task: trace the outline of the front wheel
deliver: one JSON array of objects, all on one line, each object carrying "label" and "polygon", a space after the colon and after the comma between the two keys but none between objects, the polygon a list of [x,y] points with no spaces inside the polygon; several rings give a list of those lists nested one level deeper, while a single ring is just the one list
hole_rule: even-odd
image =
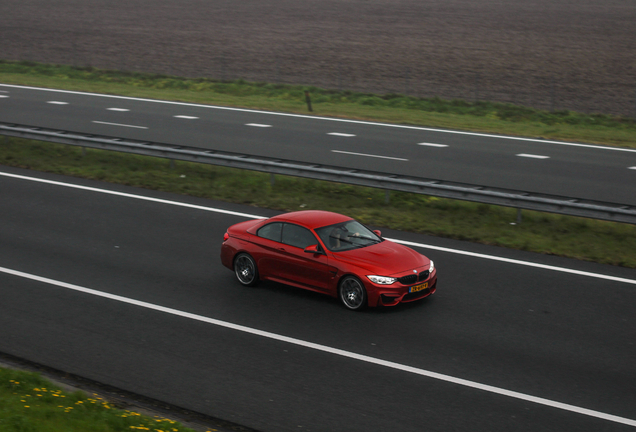
[{"label": "front wheel", "polygon": [[258,268],[255,261],[248,253],[242,253],[237,255],[234,261],[234,270],[237,278],[240,283],[245,286],[253,286],[257,284],[259,280]]},{"label": "front wheel", "polygon": [[367,305],[367,293],[361,281],[357,278],[353,276],[347,276],[340,282],[339,291],[339,296],[341,301],[346,308],[357,311],[364,309]]}]

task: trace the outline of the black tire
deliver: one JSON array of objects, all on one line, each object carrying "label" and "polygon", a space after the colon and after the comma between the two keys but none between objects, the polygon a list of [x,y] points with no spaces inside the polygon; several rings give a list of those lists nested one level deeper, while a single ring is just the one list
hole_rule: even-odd
[{"label": "black tire", "polygon": [[234,270],[237,278],[240,283],[245,286],[255,286],[259,281],[259,275],[257,266],[255,261],[248,253],[239,253],[234,260]]},{"label": "black tire", "polygon": [[346,276],[341,281],[339,285],[339,297],[343,305],[348,309],[358,311],[367,307],[368,303],[367,294],[363,284],[359,279],[353,276]]}]

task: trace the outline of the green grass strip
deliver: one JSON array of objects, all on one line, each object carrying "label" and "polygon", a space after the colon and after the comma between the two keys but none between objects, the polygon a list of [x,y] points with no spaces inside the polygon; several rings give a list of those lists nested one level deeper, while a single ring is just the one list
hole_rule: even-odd
[{"label": "green grass strip", "polygon": [[88,395],[79,391],[71,393],[63,391],[38,374],[11,369],[0,368],[0,432],[124,432],[139,431],[162,432],[195,432],[173,420],[159,417],[151,417],[134,412],[117,408],[111,403],[95,395]]},{"label": "green grass strip", "polygon": [[203,78],[187,78],[152,74],[104,70],[88,67],[80,67],[0,60],[0,82],[4,83],[149,98],[308,114],[304,91],[309,91],[312,99],[313,114],[376,121],[551,139],[623,146],[636,148],[636,119],[600,114],[586,114],[563,110],[552,112],[509,104],[482,101],[446,100],[435,98],[420,98],[395,94],[380,95],[324,89],[308,86],[256,83],[241,80],[225,81]]},{"label": "green grass strip", "polygon": [[349,215],[370,225],[476,242],[621,266],[636,268],[636,226],[631,225],[529,211],[524,210],[522,223],[513,225],[517,217],[516,209],[452,200],[401,192],[391,192],[389,204],[385,203],[385,191],[376,189],[277,175],[272,186],[269,174],[186,162],[176,162],[174,168],[164,159],[91,149],[87,149],[85,155],[76,147],[5,137],[0,139],[0,165],[12,166],[200,197],[286,211],[309,209],[325,209]]}]

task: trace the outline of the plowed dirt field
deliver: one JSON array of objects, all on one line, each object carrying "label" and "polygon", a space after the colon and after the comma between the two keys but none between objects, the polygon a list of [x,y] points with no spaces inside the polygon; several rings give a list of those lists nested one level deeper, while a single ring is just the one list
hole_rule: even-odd
[{"label": "plowed dirt field", "polygon": [[548,109],[565,109],[636,116],[636,2],[630,0],[330,0],[60,0],[3,0],[0,4],[1,59],[27,60],[189,76],[305,84],[338,89],[511,102]]}]

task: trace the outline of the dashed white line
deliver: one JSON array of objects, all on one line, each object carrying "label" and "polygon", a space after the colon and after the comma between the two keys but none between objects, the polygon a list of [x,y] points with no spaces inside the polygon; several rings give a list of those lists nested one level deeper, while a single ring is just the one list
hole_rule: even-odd
[{"label": "dashed white line", "polygon": [[445,144],[429,143],[418,143],[418,145],[422,146],[437,147],[441,148],[446,147],[448,147],[449,146]]},{"label": "dashed white line", "polygon": [[338,153],[361,156],[386,159],[404,161],[408,161],[408,159],[386,156],[367,154],[352,152],[336,150],[331,150],[332,152],[337,153]]},{"label": "dashed white line", "polygon": [[5,95],[0,95],[0,98],[8,98],[11,96]]},{"label": "dashed white line", "polygon": [[255,113],[258,114],[291,117],[333,122],[379,126],[394,128],[414,130],[429,131],[442,133],[484,137],[502,139],[512,140],[569,146],[591,148],[605,150],[628,152],[636,153],[636,149],[630,148],[616,147],[578,143],[574,143],[523,137],[519,137],[443,129],[366,121],[360,120],[344,119],[306,115],[300,114],[284,113],[241,108],[218,106],[172,101],[160,100],[85,92],[56,89],[49,89],[29,86],[6,84],[0,84],[3,87],[28,89],[32,90],[100,97],[124,100],[131,100],[155,103],[176,105],[210,109]]},{"label": "dashed white line", "polygon": [[134,128],[143,129],[148,129],[148,127],[142,126],[132,125],[115,123],[99,121],[92,121],[93,123],[100,124],[115,126],[124,127]]},{"label": "dashed white line", "polygon": [[357,136],[355,134],[351,134],[335,132],[330,132],[332,133],[327,133],[327,135],[337,136],[344,137],[353,137]]},{"label": "dashed white line", "polygon": [[68,102],[60,101],[47,101],[48,104],[61,105],[66,105],[70,104]]},{"label": "dashed white line", "polygon": [[551,158],[549,156],[539,155],[527,154],[521,153],[523,154],[518,154],[515,156],[521,157],[539,159],[547,159]]},{"label": "dashed white line", "polygon": [[173,117],[183,119],[188,119],[192,120],[195,119],[199,119],[199,117],[183,115],[176,115]]},{"label": "dashed white line", "polygon": [[634,167],[630,167],[627,169],[636,170],[636,166],[632,166]]},{"label": "dashed white line", "polygon": [[559,409],[626,425],[636,426],[636,420],[630,419],[526,394],[455,377],[365,355],[270,332],[179,310],[109,293],[104,292],[7,268],[0,267],[0,272],[11,275],[59,287],[148,309],[237,331],[319,351],[412,374],[426,377],[450,383],[541,405]]},{"label": "dashed white line", "polygon": [[127,112],[131,110],[123,108],[118,108],[114,107],[112,108],[108,108],[106,109],[110,111],[123,112]]},{"label": "dashed white line", "polygon": [[246,126],[254,127],[267,128],[272,127],[272,125],[265,124],[251,123],[247,123]]}]

